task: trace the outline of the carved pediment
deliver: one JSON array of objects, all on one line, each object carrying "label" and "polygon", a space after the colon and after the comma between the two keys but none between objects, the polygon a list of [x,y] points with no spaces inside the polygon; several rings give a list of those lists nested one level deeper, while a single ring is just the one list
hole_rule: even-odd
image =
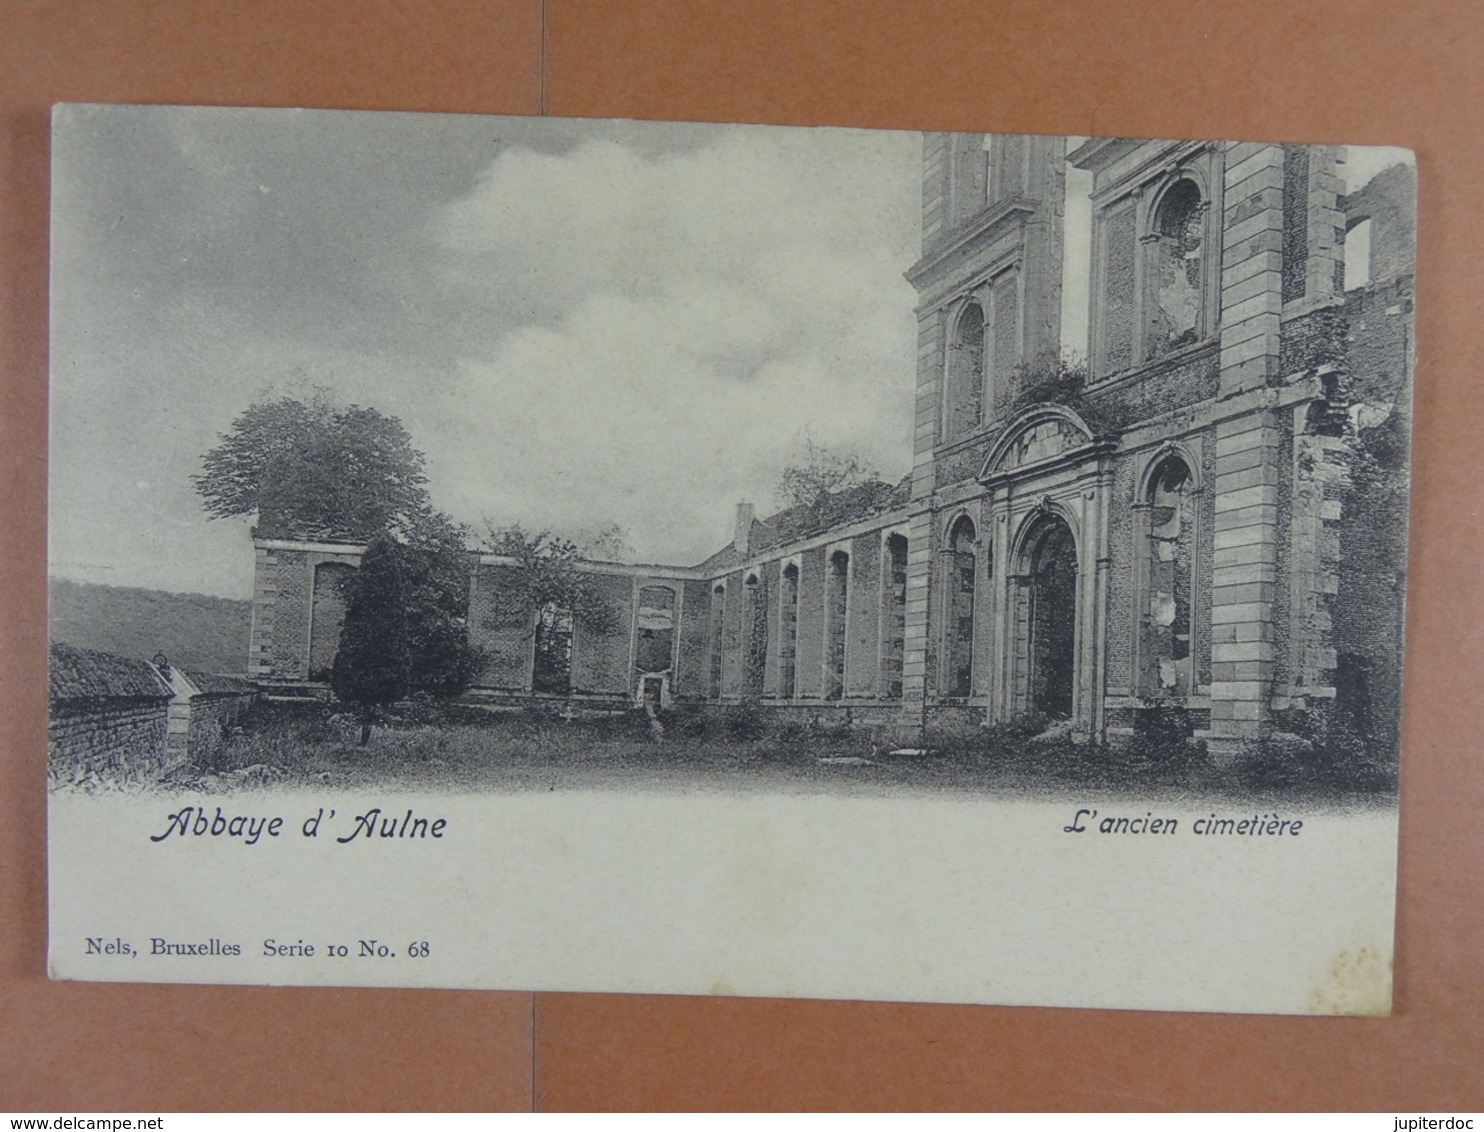
[{"label": "carved pediment", "polygon": [[979,478],[983,480],[1009,473],[1021,468],[1041,464],[1090,445],[1093,440],[1092,432],[1079,415],[1069,408],[1057,405],[1037,405],[1023,412],[1009,422],[992,448],[982,467]]}]

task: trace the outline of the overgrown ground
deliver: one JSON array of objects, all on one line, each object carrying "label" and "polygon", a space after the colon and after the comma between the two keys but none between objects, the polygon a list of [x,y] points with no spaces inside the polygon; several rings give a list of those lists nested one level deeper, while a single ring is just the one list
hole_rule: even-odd
[{"label": "overgrown ground", "polygon": [[262,704],[233,730],[212,766],[182,768],[166,785],[184,790],[227,791],[253,786],[464,793],[602,789],[667,791],[726,790],[889,794],[914,791],[1051,796],[1121,793],[1143,796],[1374,802],[1394,799],[1395,773],[1362,751],[1286,741],[1256,750],[1237,768],[1218,770],[1198,747],[1178,737],[1154,737],[1123,749],[1075,743],[1035,722],[957,734],[928,734],[922,746],[905,753],[873,731],[775,722],[756,708],[666,715],[660,741],[642,712],[620,717],[569,720],[538,712],[498,714],[458,705],[405,706],[387,714],[360,747],[358,720],[328,705]]}]

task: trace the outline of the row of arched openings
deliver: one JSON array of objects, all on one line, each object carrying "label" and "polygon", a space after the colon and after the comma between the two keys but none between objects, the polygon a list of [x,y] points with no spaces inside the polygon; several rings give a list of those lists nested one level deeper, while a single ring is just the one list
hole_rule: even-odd
[{"label": "row of arched openings", "polygon": [[[741,586],[741,610],[730,613],[728,586],[720,581],[712,586],[709,626],[707,696],[714,699],[723,694],[727,654],[740,647],[741,693],[748,698],[771,694],[786,700],[805,693],[800,681],[800,563],[787,561],[777,574],[777,602],[771,600],[765,574],[748,572]],[[809,664],[818,666],[818,685],[810,684],[806,694],[836,701],[846,696],[850,653],[847,646],[852,580],[852,557],[846,550],[837,550],[825,560],[817,601],[816,642]],[[907,538],[894,532],[884,540],[881,564],[879,634],[873,683],[877,694],[893,699],[902,697],[906,630]],[[769,653],[771,635],[774,625],[778,634],[776,655]]]}]

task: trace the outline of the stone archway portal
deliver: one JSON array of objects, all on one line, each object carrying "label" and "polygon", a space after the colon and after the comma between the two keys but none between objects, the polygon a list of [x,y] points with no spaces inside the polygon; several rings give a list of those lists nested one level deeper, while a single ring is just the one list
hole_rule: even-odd
[{"label": "stone archway portal", "polygon": [[1016,713],[1035,712],[1056,719],[1073,718],[1076,671],[1076,629],[1078,574],[1075,538],[1065,519],[1049,514],[1040,521],[1023,544],[1019,589],[1020,607],[1014,619],[1016,685],[1013,698]]}]

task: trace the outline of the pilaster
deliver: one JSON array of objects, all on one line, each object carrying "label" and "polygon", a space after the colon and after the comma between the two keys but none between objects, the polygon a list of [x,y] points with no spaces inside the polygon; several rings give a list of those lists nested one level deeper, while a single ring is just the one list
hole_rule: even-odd
[{"label": "pilaster", "polygon": [[931,511],[922,511],[909,518],[904,646],[903,653],[903,713],[922,718],[932,675],[929,651],[930,597],[934,557],[933,548],[933,517]]},{"label": "pilaster", "polygon": [[1211,753],[1219,762],[1237,758],[1241,741],[1260,737],[1267,730],[1273,682],[1279,530],[1280,425],[1274,410],[1260,407],[1216,423],[1215,519],[1212,603]]},{"label": "pilaster", "polygon": [[1226,397],[1268,385],[1279,377],[1279,344],[1283,308],[1282,285],[1284,159],[1282,146],[1239,144],[1228,149],[1224,178],[1222,241],[1222,280],[1220,310],[1221,340],[1220,394]]}]

